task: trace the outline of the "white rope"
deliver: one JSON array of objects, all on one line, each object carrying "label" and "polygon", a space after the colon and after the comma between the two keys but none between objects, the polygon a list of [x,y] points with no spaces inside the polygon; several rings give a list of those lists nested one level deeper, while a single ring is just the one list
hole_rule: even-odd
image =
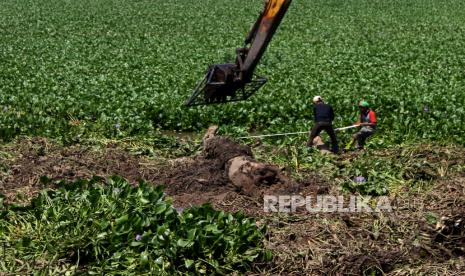
[{"label": "white rope", "polygon": [[335,131],[340,131],[348,129],[350,129],[355,128],[360,126],[358,125],[350,125],[352,126],[343,127],[335,129]]},{"label": "white rope", "polygon": [[[309,132],[310,131],[307,131],[303,132],[292,132],[288,133],[270,134],[263,135],[247,136],[239,137],[236,139],[254,138],[270,137],[281,136],[291,135],[302,134],[308,134]],[[350,125],[352,126],[343,127],[335,129],[335,131],[340,131],[353,128],[358,127],[358,125]]]},{"label": "white rope", "polygon": [[305,132],[298,132],[288,133],[272,134],[262,135],[250,136],[238,137],[238,139],[251,138],[258,138],[265,137],[282,136],[288,135],[303,134],[308,134],[309,132],[307,131]]}]

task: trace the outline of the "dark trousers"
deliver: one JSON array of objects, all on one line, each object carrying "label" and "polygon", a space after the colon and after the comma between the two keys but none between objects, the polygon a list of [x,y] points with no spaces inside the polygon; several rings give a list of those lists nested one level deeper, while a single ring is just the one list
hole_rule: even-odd
[{"label": "dark trousers", "polygon": [[367,126],[363,127],[362,127],[358,132],[353,135],[353,138],[357,141],[357,145],[358,149],[363,149],[367,138],[374,134],[375,130],[374,128]]},{"label": "dark trousers", "polygon": [[333,152],[338,152],[339,150],[337,139],[336,135],[331,122],[317,122],[313,127],[309,136],[308,146],[312,146],[314,138],[319,135],[322,130],[325,130],[328,134],[330,136],[332,149]]}]

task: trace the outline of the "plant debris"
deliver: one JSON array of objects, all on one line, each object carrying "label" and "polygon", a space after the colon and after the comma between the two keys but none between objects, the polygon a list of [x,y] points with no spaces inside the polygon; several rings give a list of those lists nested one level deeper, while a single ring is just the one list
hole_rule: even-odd
[{"label": "plant debris", "polygon": [[[308,195],[324,194],[337,196],[344,195],[337,184],[328,182],[326,177],[314,171],[301,169],[298,179],[287,173],[282,173],[292,180],[288,186],[282,184],[257,186],[260,193],[255,195],[244,194],[233,185],[225,172],[226,159],[237,154],[231,154],[226,158],[216,158],[221,151],[212,150],[205,154],[174,159],[158,158],[131,154],[117,147],[109,146],[100,150],[78,145],[64,148],[44,139],[23,139],[0,148],[1,185],[0,192],[11,202],[23,202],[45,186],[41,180],[44,175],[51,180],[47,185],[53,187],[53,180],[72,180],[80,178],[89,178],[95,175],[106,177],[116,174],[126,178],[135,186],[141,178],[157,185],[162,184],[177,208],[184,208],[209,202],[217,209],[233,212],[241,210],[257,219],[257,225],[268,225],[266,247],[274,252],[273,262],[258,265],[253,269],[259,274],[316,275],[359,275],[365,273],[372,275],[397,275],[458,273],[465,270],[464,253],[465,175],[463,169],[463,150],[425,147],[423,151],[406,149],[413,160],[426,160],[435,175],[428,183],[415,189],[402,188],[388,195],[394,211],[383,213],[309,213],[303,210],[293,213],[264,213],[262,194],[275,195],[283,194]],[[339,157],[348,160],[361,159],[352,153]],[[398,157],[407,167],[413,167],[413,161],[405,162],[403,155]],[[235,153],[250,154],[251,150],[245,147]],[[374,152],[386,157],[397,152]],[[430,155],[425,151],[433,151],[435,155]]]}]

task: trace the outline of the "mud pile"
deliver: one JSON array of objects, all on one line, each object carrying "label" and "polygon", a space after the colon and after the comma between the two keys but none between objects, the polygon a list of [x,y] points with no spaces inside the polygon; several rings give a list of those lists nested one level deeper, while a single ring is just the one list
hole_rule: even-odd
[{"label": "mud pile", "polygon": [[279,189],[287,191],[291,188],[294,190],[296,185],[287,177],[283,175],[278,167],[261,163],[255,160],[252,151],[248,146],[242,145],[227,137],[215,136],[205,141],[204,150],[201,154],[191,159],[183,158],[173,161],[171,165],[165,169],[166,173],[159,175],[159,180],[166,185],[167,191],[172,194],[187,193],[193,193],[199,191],[207,192],[220,191],[234,191],[250,196],[259,196],[274,185],[279,185]]},{"label": "mud pile", "polygon": [[222,136],[215,136],[210,138],[205,141],[204,146],[203,154],[206,159],[211,160],[218,163],[218,168],[225,168],[226,164],[230,160],[236,157],[241,156],[247,157],[251,160],[253,160],[253,154],[251,149],[247,146],[239,144],[230,138]]},{"label": "mud pile", "polygon": [[46,139],[38,138],[21,140],[10,146],[3,146],[0,151],[8,154],[0,156],[0,193],[13,196],[20,191],[28,197],[44,187],[42,179],[49,179],[48,184],[59,180],[72,181],[95,176],[106,177],[113,175],[119,175],[127,179],[135,185],[142,180],[165,186],[166,193],[174,198],[184,207],[208,202],[220,204],[228,200],[235,200],[242,196],[248,196],[258,199],[263,193],[282,194],[295,193],[300,187],[311,186],[306,183],[301,185],[294,182],[275,166],[261,163],[255,160],[251,148],[240,144],[227,137],[213,136],[205,141],[203,151],[196,156],[173,159],[159,159],[155,160],[142,156],[135,156],[122,149],[112,145],[96,150],[90,147],[77,145],[68,147],[62,147]]},{"label": "mud pile", "polygon": [[79,179],[88,178],[95,176],[100,176],[121,175],[133,183],[136,183],[147,175],[147,170],[140,166],[140,158],[129,154],[120,149],[110,147],[97,151],[89,147],[77,146],[73,146],[65,148],[59,146],[45,139],[39,138],[20,140],[14,146],[1,148],[0,151],[6,153],[0,156],[0,167],[3,169],[0,172],[0,192],[6,195],[13,194],[20,192],[26,195],[33,193],[42,188],[44,182],[54,182],[59,180],[74,181]]}]

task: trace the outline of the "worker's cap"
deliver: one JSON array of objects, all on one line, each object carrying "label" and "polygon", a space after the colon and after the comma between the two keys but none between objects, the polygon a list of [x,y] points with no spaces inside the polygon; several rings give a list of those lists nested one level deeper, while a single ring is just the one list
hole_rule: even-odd
[{"label": "worker's cap", "polygon": [[315,103],[320,102],[324,101],[323,100],[321,96],[314,96],[313,99],[314,104]]},{"label": "worker's cap", "polygon": [[363,100],[359,102],[358,105],[360,107],[368,108],[369,107],[369,103],[367,101],[363,101]]}]

